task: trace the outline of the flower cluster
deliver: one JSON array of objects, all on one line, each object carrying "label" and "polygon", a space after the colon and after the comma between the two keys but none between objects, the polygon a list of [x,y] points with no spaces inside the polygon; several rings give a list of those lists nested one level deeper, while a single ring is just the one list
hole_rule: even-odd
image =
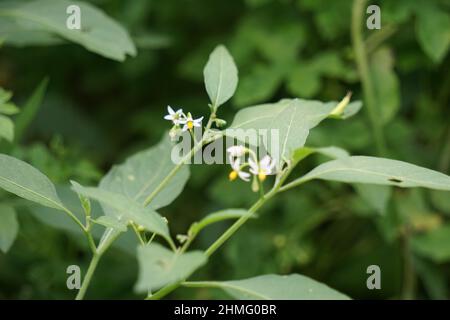
[{"label": "flower cluster", "polygon": [[[236,146],[228,147],[227,151],[229,154],[230,162],[232,170],[229,175],[229,180],[232,181],[239,177],[241,179],[245,181],[249,181],[252,174],[254,182],[258,179],[261,183],[265,180],[268,175],[272,175],[276,173],[275,166],[275,162],[269,155],[265,155],[262,159],[258,161],[255,153],[251,150],[241,145]],[[242,158],[245,158],[246,153],[248,156],[248,161],[241,164]],[[243,170],[248,167],[249,169],[249,173]]]},{"label": "flower cluster", "polygon": [[202,124],[203,117],[198,118],[194,119],[189,111],[186,116],[181,108],[175,111],[169,105],[167,108],[168,114],[163,119],[171,121],[174,125],[170,132],[170,136],[174,139],[181,129],[182,133],[188,130],[192,130],[195,127],[201,127],[201,122]]}]

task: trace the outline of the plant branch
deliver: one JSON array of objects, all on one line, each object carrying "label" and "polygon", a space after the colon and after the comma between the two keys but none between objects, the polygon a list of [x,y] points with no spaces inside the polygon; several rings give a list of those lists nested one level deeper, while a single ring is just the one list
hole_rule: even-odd
[{"label": "plant branch", "polygon": [[108,234],[104,238],[105,240],[99,244],[98,248],[94,252],[92,257],[87,271],[82,283],[82,285],[75,299],[80,300],[84,299],[85,294],[90,284],[93,275],[101,258],[106,251],[118,237],[120,234],[120,232],[116,232],[112,229],[107,229]]},{"label": "plant branch", "polygon": [[364,45],[363,34],[363,25],[364,9],[367,3],[367,0],[354,0],[352,10],[351,33],[353,48],[355,55],[356,63],[359,75],[360,76],[369,118],[378,154],[381,155],[386,153],[386,146],[379,114],[377,114],[376,98],[372,81],[369,71],[369,66],[366,49]]}]

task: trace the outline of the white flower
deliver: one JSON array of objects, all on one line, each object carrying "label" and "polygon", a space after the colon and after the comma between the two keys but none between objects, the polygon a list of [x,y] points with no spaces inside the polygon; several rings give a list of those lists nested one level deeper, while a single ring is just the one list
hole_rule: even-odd
[{"label": "white flower", "polygon": [[237,160],[230,159],[231,161],[231,166],[233,170],[230,172],[229,176],[229,180],[232,181],[236,179],[238,177],[245,181],[249,181],[250,175],[249,173],[242,171],[241,170],[240,159],[235,159]]},{"label": "white flower", "polygon": [[172,121],[174,125],[176,125],[180,124],[183,119],[184,115],[182,109],[175,111],[169,106],[167,107],[168,113],[164,118],[166,120]]},{"label": "white flower", "polygon": [[201,127],[201,123],[203,119],[203,117],[201,117],[197,119],[193,119],[191,114],[189,112],[187,116],[185,119],[180,120],[180,123],[184,125],[182,129],[183,132],[189,130],[187,129],[191,130],[194,127]]},{"label": "white flower", "polygon": [[247,150],[244,146],[240,145],[236,146],[232,146],[227,149],[227,151],[230,155],[230,157],[239,157],[244,156]]},{"label": "white flower", "polygon": [[257,175],[260,181],[264,181],[265,180],[267,175],[275,174],[274,173],[275,161],[270,158],[271,157],[267,155],[263,157],[263,158],[259,163],[259,164],[255,163],[251,157],[249,160],[250,172],[255,175]]}]

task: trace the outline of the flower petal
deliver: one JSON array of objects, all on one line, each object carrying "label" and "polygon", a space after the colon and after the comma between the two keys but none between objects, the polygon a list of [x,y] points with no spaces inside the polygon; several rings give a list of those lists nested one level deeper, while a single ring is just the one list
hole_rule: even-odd
[{"label": "flower petal", "polygon": [[258,165],[254,162],[252,158],[249,158],[249,160],[250,172],[254,174],[258,174],[259,169]]},{"label": "flower petal", "polygon": [[243,180],[248,182],[250,179],[250,174],[246,172],[242,171],[239,171],[238,174],[239,177]]},{"label": "flower petal", "polygon": [[263,157],[263,158],[260,162],[260,167],[263,169],[269,169],[270,161],[271,163],[271,158],[267,155]]}]

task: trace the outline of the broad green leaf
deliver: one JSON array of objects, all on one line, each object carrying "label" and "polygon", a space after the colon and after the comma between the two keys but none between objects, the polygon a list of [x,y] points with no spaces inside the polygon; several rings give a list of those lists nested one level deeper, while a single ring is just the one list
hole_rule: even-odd
[{"label": "broad green leaf", "polygon": [[149,231],[160,235],[170,242],[170,237],[166,221],[157,213],[150,208],[146,208],[141,204],[134,201],[121,194],[99,188],[91,187],[84,187],[75,182],[72,182],[73,188],[76,192],[92,199],[99,201],[103,207],[109,207],[114,209],[114,211],[107,210],[106,212],[115,212],[114,217],[124,225],[127,226],[129,219],[136,223],[145,227]]},{"label": "broad green leaf", "polygon": [[0,250],[5,253],[9,250],[13,243],[17,235],[19,226],[17,219],[15,210],[9,206],[0,204]]},{"label": "broad green leaf", "polygon": [[419,235],[413,238],[412,245],[415,251],[421,255],[429,258],[438,263],[450,261],[450,224],[448,224],[426,233],[422,235]]},{"label": "broad green leaf", "polygon": [[12,142],[14,138],[14,125],[12,121],[12,120],[7,117],[0,115],[0,140],[3,138],[10,142]]},{"label": "broad green leaf", "polygon": [[22,108],[21,113],[17,117],[15,122],[15,126],[16,140],[19,141],[21,140],[26,130],[35,117],[38,110],[42,103],[47,87],[48,83],[48,79],[44,78],[40,83],[31,96]]},{"label": "broad green leaf", "polygon": [[[106,190],[122,194],[127,198],[135,202],[143,204],[146,198],[160,185],[163,180],[176,165],[171,159],[172,144],[169,138],[166,134],[158,145],[136,154],[127,159],[125,163],[113,167],[101,181],[99,187]],[[157,195],[150,203],[149,207],[156,209],[166,206],[172,202],[182,191],[189,177],[189,167],[185,165],[180,169],[170,181]]]},{"label": "broad green leaf", "polygon": [[2,17],[2,20],[0,20],[0,37],[3,37],[9,46],[21,47],[30,46],[47,46],[65,43],[65,40],[55,35],[42,30],[37,30],[27,29],[26,26],[20,26],[13,17]]},{"label": "broad green leaf", "polygon": [[[347,300],[349,297],[323,284],[305,276],[297,274],[286,275],[288,276],[272,275],[265,275],[247,279],[234,281],[214,282],[204,282],[205,286],[221,288],[236,299],[245,300]],[[195,282],[200,287],[203,282]]]},{"label": "broad green leaf", "polygon": [[43,174],[41,172],[30,165],[22,161],[4,154],[0,154],[0,187],[18,196],[45,206],[61,210],[66,211],[57,194],[54,186],[50,180]]},{"label": "broad green leaf", "polygon": [[[120,61],[125,60],[127,54],[133,56],[137,53],[135,47],[126,30],[111,18],[107,16],[100,10],[88,3],[76,1],[60,0],[35,0],[24,2],[8,2],[0,4],[0,15],[12,20],[16,25],[18,30],[22,30],[26,31],[30,30],[42,33],[46,32],[76,43],[81,45],[87,49],[108,58]],[[69,16],[65,11],[70,5],[75,5],[79,6],[81,13],[81,30],[74,30],[67,28],[66,21]],[[6,36],[6,42],[8,42],[8,33]]]},{"label": "broad green leaf", "polygon": [[431,2],[427,5],[421,6],[417,13],[417,20],[416,31],[419,42],[426,54],[436,63],[440,63],[446,55],[447,52],[450,45],[450,15],[443,9],[435,5]]},{"label": "broad green leaf", "polygon": [[[79,242],[82,247],[87,245],[84,233],[82,231],[76,223],[65,215],[61,215],[60,212],[54,209],[46,207],[34,205],[30,205],[29,209],[34,216],[41,222],[54,228],[65,231],[65,232],[75,236],[74,239]],[[85,218],[83,211],[80,207],[80,202],[76,193],[68,186],[58,186],[57,184],[56,188],[58,195],[67,208],[82,222]],[[128,232],[121,235],[113,244],[113,246],[128,254],[135,255],[135,250],[137,243],[136,235],[130,229]],[[91,219],[101,219],[102,215],[104,214],[102,209],[97,202],[91,202]],[[94,224],[92,227],[92,233],[95,239],[101,239],[103,234],[111,234],[102,227],[107,225]],[[119,230],[123,230],[123,226]]]},{"label": "broad green leaf", "polygon": [[[40,206],[31,203],[28,207],[32,214],[41,222],[54,228],[65,231],[64,232],[83,236],[83,242],[85,242],[83,231],[74,221],[65,215],[61,215],[59,211],[52,208]],[[55,188],[59,198],[66,208],[70,210],[79,221],[84,221],[85,216],[81,208],[79,199],[76,193],[74,193],[69,186],[56,185]],[[93,203],[91,217],[95,219],[101,211],[101,207],[97,203]],[[100,226],[94,226],[93,231],[94,235],[99,235],[95,232],[102,232]]]},{"label": "broad green leaf", "polygon": [[212,213],[208,215],[198,222],[194,223],[190,228],[188,234],[195,234],[207,226],[214,223],[225,220],[233,219],[237,219],[245,215],[248,211],[244,209],[227,209]]},{"label": "broad green leaf", "polygon": [[151,245],[139,247],[137,253],[140,271],[138,280],[136,286],[136,291],[156,290],[167,284],[175,283],[183,280],[190,276],[194,271],[206,263],[207,258],[202,251],[193,251],[181,254],[167,249],[158,244],[149,244]]},{"label": "broad green leaf", "polygon": [[236,89],[238,81],[238,70],[232,57],[223,45],[218,45],[211,54],[207,63],[204,69],[204,79],[206,90],[209,96],[211,103],[214,107],[218,107],[230,99],[233,95]]},{"label": "broad green leaf", "polygon": [[256,64],[250,71],[242,75],[239,84],[239,86],[233,99],[234,104],[239,107],[243,107],[255,103],[266,101],[271,98],[281,84],[283,79],[283,73],[277,65]]},{"label": "broad green leaf", "polygon": [[282,160],[291,158],[292,154],[295,150],[304,146],[310,130],[327,117],[337,104],[337,102],[324,103],[317,101],[312,101],[297,99],[286,99],[275,103],[264,104],[246,108],[238,112],[230,128],[226,130],[226,135],[245,142],[248,138],[246,135],[249,130],[258,130],[257,134],[262,135],[264,131],[270,136],[271,133],[278,133],[278,140],[272,144],[266,143],[265,146],[271,155],[276,159],[279,165]]},{"label": "broad green leaf", "polygon": [[328,147],[315,148],[309,147],[303,147],[298,149],[293,152],[292,159],[293,165],[294,165],[301,161],[305,158],[312,154],[317,153],[333,159],[337,159],[344,158],[351,155],[345,150],[341,148],[334,146],[330,146]]},{"label": "broad green leaf", "polygon": [[126,225],[124,225],[121,221],[116,218],[112,216],[102,216],[97,219],[92,221],[94,222],[101,225],[105,226],[105,227],[114,229],[121,232],[125,232],[127,229]]},{"label": "broad green leaf", "polygon": [[439,190],[446,190],[450,191],[450,177],[442,173],[397,160],[363,156],[352,156],[346,158],[330,161],[320,165],[302,177],[290,183],[290,187],[315,179],[329,180],[350,183],[363,183],[383,185],[391,185],[401,187],[422,187]]}]

